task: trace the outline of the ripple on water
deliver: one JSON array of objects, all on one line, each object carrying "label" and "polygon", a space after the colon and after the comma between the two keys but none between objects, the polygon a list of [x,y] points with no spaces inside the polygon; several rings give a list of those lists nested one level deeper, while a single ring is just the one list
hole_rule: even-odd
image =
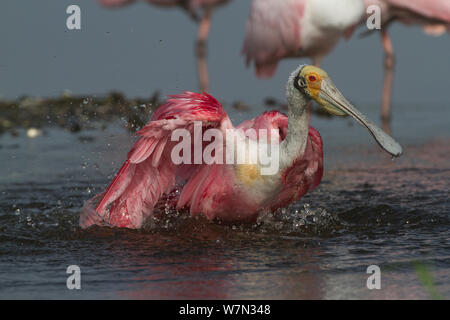
[{"label": "ripple on water", "polygon": [[[176,294],[169,285],[175,282],[188,291],[194,283],[212,297],[215,293],[206,290],[213,285],[218,288],[215,296],[227,297],[227,293],[232,292],[234,297],[270,297],[277,290],[263,287],[264,283],[278,284],[279,296],[289,288],[292,297],[322,297],[322,292],[302,296],[301,283],[321,290],[331,283],[323,283],[328,278],[341,277],[351,283],[367,265],[375,263],[400,273],[412,272],[412,262],[419,260],[432,264],[437,270],[442,292],[449,292],[448,271],[449,187],[449,171],[442,152],[434,156],[409,148],[411,158],[399,159],[394,163],[378,159],[368,164],[361,160],[333,164],[327,167],[322,184],[295,204],[274,214],[261,215],[254,225],[228,225],[199,218],[190,218],[186,213],[168,212],[160,218],[150,219],[143,230],[127,230],[96,227],[82,231],[78,226],[79,214],[84,201],[102,190],[108,182],[107,175],[114,171],[87,173],[95,165],[84,159],[70,172],[62,171],[46,180],[13,182],[0,184],[0,270],[16,270],[18,275],[4,284],[10,295],[17,291],[23,295],[36,289],[35,285],[45,283],[49,272],[58,271],[61,267],[76,262],[88,269],[87,276],[93,282],[101,294],[136,284],[150,285],[151,290],[141,292],[144,297],[172,297]],[[399,281],[406,286],[414,274],[408,273],[408,280]],[[109,277],[117,278],[118,282],[113,285]],[[240,292],[250,292],[255,296],[246,296]],[[29,273],[30,277],[27,283],[22,280]],[[179,291],[177,297],[187,297]],[[51,297],[59,296],[55,290]],[[205,297],[200,292],[195,297]]]}]

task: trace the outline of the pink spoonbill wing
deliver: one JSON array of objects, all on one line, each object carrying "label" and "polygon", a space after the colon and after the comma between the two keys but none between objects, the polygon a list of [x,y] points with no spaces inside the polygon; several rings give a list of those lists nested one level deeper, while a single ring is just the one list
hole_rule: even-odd
[{"label": "pink spoonbill wing", "polygon": [[104,193],[88,201],[83,208],[80,220],[81,227],[85,228],[93,224],[132,228],[140,228],[146,217],[152,213],[155,205],[163,194],[171,191],[175,185],[177,176],[183,176],[187,178],[194,172],[191,165],[175,165],[171,158],[171,151],[174,144],[169,137],[175,129],[185,129],[192,133],[194,121],[199,121],[204,126],[210,128],[218,128],[231,126],[231,122],[220,104],[211,95],[186,92],[183,94],[170,96],[169,100],[155,112],[150,122],[138,132],[139,139],[128,154],[127,159],[112,182]]}]

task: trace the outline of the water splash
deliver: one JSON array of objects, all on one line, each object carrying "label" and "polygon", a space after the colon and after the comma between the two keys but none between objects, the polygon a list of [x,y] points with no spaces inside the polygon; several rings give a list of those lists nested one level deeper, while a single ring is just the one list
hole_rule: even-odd
[{"label": "water splash", "polygon": [[257,220],[256,225],[261,232],[280,232],[286,234],[296,234],[319,235],[328,234],[334,232],[340,224],[340,222],[337,216],[326,209],[321,207],[313,208],[310,204],[306,203],[300,208],[296,205],[286,208],[280,209],[273,213],[261,214]]}]

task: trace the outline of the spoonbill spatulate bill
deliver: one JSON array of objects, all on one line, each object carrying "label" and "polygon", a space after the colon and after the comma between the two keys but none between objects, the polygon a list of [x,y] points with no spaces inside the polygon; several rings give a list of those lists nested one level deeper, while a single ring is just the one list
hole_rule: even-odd
[{"label": "spoonbill spatulate bill", "polygon": [[[167,102],[156,110],[150,122],[137,133],[140,137],[128,154],[127,159],[106,191],[86,202],[80,218],[81,228],[98,225],[133,228],[140,228],[149,216],[158,214],[159,208],[190,211],[191,216],[202,215],[208,219],[235,222],[254,222],[259,214],[285,207],[297,200],[320,183],[323,170],[323,159],[322,140],[318,132],[310,126],[306,108],[309,101],[313,100],[333,115],[348,115],[367,128],[378,144],[393,157],[402,154],[402,147],[392,138],[381,130],[346,100],[330,79],[326,72],[314,66],[301,65],[290,75],[286,88],[288,116],[276,111],[266,112],[235,127],[219,102],[210,95],[187,92],[171,96]],[[229,131],[240,137],[243,131],[251,129],[267,131],[270,135],[270,150],[279,161],[277,169],[269,174],[262,174],[262,169],[266,164],[246,156],[243,162],[205,163],[190,164],[189,161],[178,163],[173,159],[173,150],[179,142],[171,136],[178,128],[188,132],[188,137],[194,137],[189,146],[193,148],[200,140],[200,147],[203,151],[210,146],[205,144],[206,139],[195,132],[197,124],[204,130],[215,129],[218,134],[213,142],[221,141],[215,151],[217,155],[220,150],[229,152]],[[233,148],[232,160],[237,157],[238,150],[248,150],[258,140],[254,137],[238,139],[232,141],[244,145],[244,149]],[[215,140],[221,135],[227,138]]]},{"label": "spoonbill spatulate bill", "polygon": [[363,0],[253,0],[246,26],[246,34],[242,50],[246,58],[247,65],[254,63],[257,76],[262,77],[271,77],[275,72],[279,61],[285,58],[312,57],[315,65],[320,66],[322,60],[337,44],[342,37],[350,38],[354,30],[364,16],[365,9]]},{"label": "spoonbill spatulate bill", "polygon": [[[163,7],[172,7],[177,6],[182,8],[199,24],[195,49],[195,53],[196,57],[200,91],[205,92],[209,92],[209,79],[207,59],[207,42],[210,30],[212,13],[214,8],[230,1],[231,0],[140,0],[151,4]],[[137,0],[98,0],[104,7],[121,7],[136,2]],[[199,17],[199,10],[203,11],[201,17]]]}]

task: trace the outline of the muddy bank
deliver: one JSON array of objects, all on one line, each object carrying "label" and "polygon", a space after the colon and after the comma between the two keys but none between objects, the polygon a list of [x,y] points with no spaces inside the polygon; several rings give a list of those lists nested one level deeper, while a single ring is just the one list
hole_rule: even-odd
[{"label": "muddy bank", "polygon": [[113,92],[103,97],[87,96],[72,96],[67,94],[54,98],[38,98],[24,97],[16,100],[6,101],[0,101],[0,133],[9,132],[14,135],[18,135],[18,129],[22,128],[27,129],[33,128],[40,129],[51,126],[56,126],[74,132],[78,132],[86,129],[105,128],[108,122],[119,118],[123,120],[129,130],[134,131],[142,126],[148,121],[151,114],[162,102],[159,92],[157,91],[147,99],[128,99],[121,93],[117,92]]},{"label": "muddy bank", "polygon": [[[128,130],[135,132],[148,122],[153,111],[166,101],[166,97],[161,95],[159,91],[155,91],[149,98],[128,98],[120,92],[112,92],[104,96],[73,96],[67,93],[57,97],[46,98],[24,97],[14,100],[0,100],[0,134],[9,133],[15,136],[19,134],[19,129],[26,129],[29,136],[39,134],[42,129],[48,127],[59,127],[72,132],[78,132],[89,129],[105,129],[109,122],[120,119]],[[254,108],[261,108],[261,112],[268,109],[274,109],[286,112],[288,107],[284,101],[279,101],[271,97],[266,97],[261,106],[251,106],[241,101],[237,101],[230,103],[222,103],[226,109],[231,109],[230,112],[239,112],[244,113],[249,112]],[[315,115],[327,118],[329,114],[315,107],[312,111]]]}]

